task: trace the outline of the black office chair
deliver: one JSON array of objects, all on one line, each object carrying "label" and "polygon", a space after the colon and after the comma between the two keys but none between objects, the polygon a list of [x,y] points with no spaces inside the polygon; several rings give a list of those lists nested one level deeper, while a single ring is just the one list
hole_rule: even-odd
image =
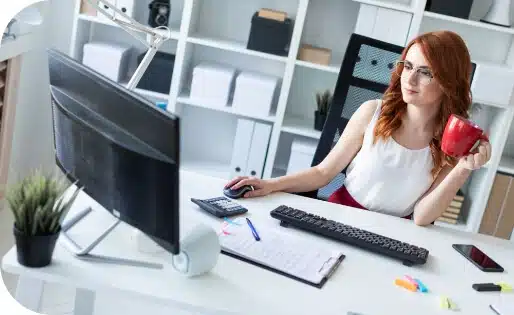
[{"label": "black office chair", "polygon": [[[333,99],[311,166],[318,165],[328,154],[339,139],[349,120],[354,113],[363,102],[374,99],[380,99],[388,86],[395,61],[399,59],[404,48],[400,46],[352,33],[342,64],[334,91]],[[302,195],[323,200],[327,200],[332,193],[342,186],[345,178],[346,168],[327,185],[318,190],[304,193]]]},{"label": "black office chair", "polygon": [[[399,60],[404,47],[356,34],[352,34],[342,63],[334,92],[333,99],[311,166],[318,165],[328,154],[339,139],[349,120],[354,113],[363,102],[374,99],[380,99],[387,88],[395,65],[395,61]],[[318,190],[300,194],[316,199],[327,200],[333,192],[340,188],[344,183],[346,168],[328,184]],[[476,64],[472,63],[471,81],[474,75]]]}]

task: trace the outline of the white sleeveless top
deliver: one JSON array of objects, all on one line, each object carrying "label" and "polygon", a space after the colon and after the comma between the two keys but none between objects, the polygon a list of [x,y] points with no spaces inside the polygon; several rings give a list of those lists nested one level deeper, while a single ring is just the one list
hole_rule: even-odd
[{"label": "white sleeveless top", "polygon": [[401,217],[411,214],[415,203],[430,187],[433,181],[431,171],[433,164],[430,147],[417,150],[408,149],[398,143],[390,136],[386,141],[379,139],[373,145],[373,132],[380,113],[382,101],[380,99],[377,108],[365,132],[362,147],[348,167],[346,172],[345,187],[353,198],[361,205],[370,210]]}]

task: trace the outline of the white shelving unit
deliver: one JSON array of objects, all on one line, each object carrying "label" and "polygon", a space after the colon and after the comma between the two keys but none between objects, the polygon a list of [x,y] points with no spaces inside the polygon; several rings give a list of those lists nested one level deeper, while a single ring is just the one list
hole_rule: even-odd
[{"label": "white shelving unit", "polygon": [[[328,89],[333,91],[350,36],[353,32],[404,45],[419,33],[441,29],[454,30],[465,39],[474,62],[489,62],[510,69],[514,63],[514,29],[495,26],[472,20],[461,19],[425,11],[426,0],[244,0],[171,0],[172,11],[169,24],[174,37],[160,50],[176,55],[169,93],[159,93],[138,89],[137,92],[153,101],[168,101],[167,110],[180,116],[182,120],[182,164],[184,168],[228,179],[231,173],[231,163],[238,118],[251,119],[257,122],[270,124],[272,128],[262,176],[266,178],[286,174],[292,140],[299,138],[318,142],[321,132],[314,129],[315,93]],[[202,61],[207,61],[230,65],[240,70],[254,71],[279,77],[279,95],[269,115],[259,117],[238,112],[229,105],[222,106],[196,101],[189,96],[193,68]],[[464,189],[468,200],[465,209],[467,216],[461,224],[454,225],[442,224],[453,228],[477,232],[496,172],[500,170],[514,173],[514,131],[511,125],[514,104],[497,104],[476,100],[477,105],[472,116],[481,126],[489,131],[494,152],[488,166],[474,172]],[[286,12],[294,22],[288,56],[280,56],[247,49],[252,15],[261,8],[271,8]],[[80,14],[80,0],[75,0],[76,6],[70,55],[78,60],[82,58],[82,48],[85,43],[98,40],[132,45],[137,53],[144,53],[144,47],[119,27],[103,18]],[[332,54],[330,65],[323,65],[297,60],[300,44],[309,44],[330,49]],[[148,18],[148,0],[137,0],[135,18],[144,24]],[[487,49],[484,49],[484,38],[487,38]]]}]

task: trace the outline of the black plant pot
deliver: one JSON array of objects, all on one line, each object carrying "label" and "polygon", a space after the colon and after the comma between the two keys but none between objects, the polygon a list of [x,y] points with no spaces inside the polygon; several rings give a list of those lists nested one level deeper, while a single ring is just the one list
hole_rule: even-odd
[{"label": "black plant pot", "polygon": [[54,234],[44,235],[37,235],[33,236],[22,233],[15,225],[13,231],[16,245],[18,262],[23,266],[36,268],[48,266],[51,262],[57,239],[60,231]]},{"label": "black plant pot", "polygon": [[317,109],[315,112],[315,117],[314,126],[315,130],[322,131],[327,117],[326,114],[322,113],[320,113]]}]

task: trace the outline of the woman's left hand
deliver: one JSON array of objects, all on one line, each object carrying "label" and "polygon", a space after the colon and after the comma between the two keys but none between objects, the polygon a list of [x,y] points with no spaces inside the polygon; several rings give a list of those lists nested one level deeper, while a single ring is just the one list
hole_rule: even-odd
[{"label": "woman's left hand", "polygon": [[490,160],[491,154],[491,144],[487,141],[481,140],[479,145],[475,151],[475,153],[470,154],[461,158],[458,163],[458,166],[470,170],[475,170],[480,168]]}]

